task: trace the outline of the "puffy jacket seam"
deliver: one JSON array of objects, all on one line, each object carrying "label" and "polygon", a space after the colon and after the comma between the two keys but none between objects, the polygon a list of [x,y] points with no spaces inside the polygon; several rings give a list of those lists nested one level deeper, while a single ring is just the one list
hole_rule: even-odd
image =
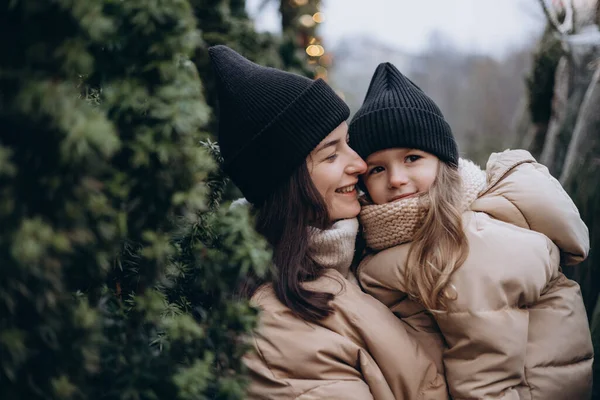
[{"label": "puffy jacket seam", "polygon": [[481,197],[486,194],[501,180],[513,169],[518,166],[522,164],[529,163],[535,163],[535,160],[531,158],[527,158],[522,160],[516,161],[510,164],[503,169],[500,169],[501,173],[497,174],[497,177],[492,180],[485,189],[481,191],[478,197]]},{"label": "puffy jacket seam", "polygon": [[512,201],[507,197],[504,195],[500,195],[501,197],[506,199],[519,213],[523,218],[527,224],[530,230],[531,228],[531,224],[527,217],[519,207]]},{"label": "puffy jacket seam", "polygon": [[[559,273],[555,276],[551,277],[551,278],[547,283],[546,285],[540,293],[540,298],[546,295],[550,290],[554,289],[558,285],[566,280],[568,281],[569,280],[564,274],[559,271]],[[549,250],[547,260],[548,264],[552,267],[552,261],[550,252],[550,248]]]},{"label": "puffy jacket seam", "polygon": [[[483,398],[465,397],[452,397],[452,400],[479,400]],[[496,397],[493,399],[502,399],[502,397]],[[504,392],[500,395],[500,396],[504,396]],[[485,398],[488,399],[492,400],[492,398]]]},{"label": "puffy jacket seam", "polygon": [[[526,215],[523,212],[514,202],[511,202],[511,203],[519,212],[527,224],[527,226],[531,229],[532,226]],[[504,196],[507,200],[507,201],[511,201],[509,199]]]},{"label": "puffy jacket seam", "polygon": [[562,196],[564,200],[566,200],[568,204],[570,204],[573,211],[575,211],[578,216],[580,215],[579,211],[577,207],[571,198],[561,185],[559,181],[550,174],[545,174],[540,171],[536,169],[537,170],[535,171],[540,173],[548,180],[551,185],[553,185]]},{"label": "puffy jacket seam", "polygon": [[[452,400],[480,400],[484,398],[466,397],[452,397]],[[485,397],[486,400],[488,400],[499,399],[499,400],[503,399],[506,394],[504,390],[498,397],[489,398],[491,397]]]},{"label": "puffy jacket seam", "polygon": [[[437,376],[436,374],[436,378],[426,383],[426,385],[423,385],[419,391],[419,395],[418,399],[423,399],[426,393],[425,392],[436,384]],[[358,325],[358,315],[353,311],[355,310],[351,310],[349,313],[349,319],[356,325]],[[364,345],[365,350],[369,353],[369,349],[365,346]],[[363,345],[365,344],[364,339],[360,339],[363,340]]]},{"label": "puffy jacket seam", "polygon": [[[348,317],[350,322],[355,326],[360,326],[360,321],[357,314],[355,312],[351,307],[348,312]],[[369,354],[370,352],[368,348],[367,348],[365,339],[364,339],[361,334],[361,340],[360,347],[364,348]]]},{"label": "puffy jacket seam", "polygon": [[[524,365],[523,372],[523,377],[524,385],[529,393],[531,399],[532,398],[533,400],[533,391],[531,386],[529,382],[528,375],[529,368],[528,368],[525,366]],[[526,356],[527,358],[527,353]]]},{"label": "puffy jacket seam", "polygon": [[541,369],[549,368],[560,368],[576,366],[579,364],[587,362],[594,359],[594,355],[590,355],[582,358],[578,360],[574,361],[567,362],[559,364],[543,364],[530,367],[525,368],[527,369],[543,368]]},{"label": "puffy jacket seam", "polygon": [[[427,386],[423,386],[419,392],[419,396],[418,398],[419,400],[424,398],[425,392],[428,389],[434,386],[437,376],[431,381],[427,382]],[[358,321],[357,317],[359,317],[355,314],[354,310],[351,310],[349,314],[349,318],[356,326]],[[363,338],[361,338],[362,342],[363,342],[361,346],[369,353],[371,353],[370,352]],[[377,364],[376,360],[375,363]],[[361,373],[362,375],[362,370]]]},{"label": "puffy jacket seam", "polygon": [[[479,400],[483,398],[465,397],[452,397],[452,400]],[[506,391],[509,390],[507,389],[505,390],[503,390],[499,395],[492,398],[486,397],[486,399],[501,399],[506,395]],[[509,389],[513,389],[512,387]]]},{"label": "puffy jacket seam", "polygon": [[257,340],[253,335],[253,338],[255,345],[256,350],[258,354],[263,361],[265,365],[269,371],[273,379],[276,380],[283,381],[287,387],[289,387],[293,392],[293,388],[292,386],[287,380],[277,377],[273,371],[273,370],[263,353]]},{"label": "puffy jacket seam", "polygon": [[[310,392],[320,388],[338,383],[344,381],[351,381],[351,379],[346,380],[340,379],[335,381],[334,381],[321,384],[321,385],[311,388],[299,394],[294,398],[295,400],[298,399],[306,394],[310,393]],[[289,385],[289,384],[287,381],[286,383]]]},{"label": "puffy jacket seam", "polygon": [[[389,279],[377,279],[377,287],[385,289],[389,291],[397,292],[405,296],[398,300],[398,302],[403,301],[409,298],[408,293],[402,288],[398,286],[401,286],[398,281],[393,281],[398,285],[391,284],[387,284],[391,282],[391,278]],[[361,262],[357,268],[356,275],[359,282],[359,286],[363,292],[368,293],[363,286],[360,278],[362,274],[368,274],[367,272],[363,272],[365,264]],[[401,271],[399,265],[397,269],[402,273],[402,269]]]},{"label": "puffy jacket seam", "polygon": [[465,310],[447,311],[443,313],[439,314],[433,314],[442,316],[446,315],[465,314],[489,313],[497,312],[510,311],[528,312],[528,310],[526,309],[522,309],[518,307],[506,307],[497,309],[475,310]]},{"label": "puffy jacket seam", "polygon": [[419,396],[418,399],[424,399],[428,390],[434,387],[437,382],[437,374],[435,379],[427,383],[429,384],[423,386],[419,392]]}]

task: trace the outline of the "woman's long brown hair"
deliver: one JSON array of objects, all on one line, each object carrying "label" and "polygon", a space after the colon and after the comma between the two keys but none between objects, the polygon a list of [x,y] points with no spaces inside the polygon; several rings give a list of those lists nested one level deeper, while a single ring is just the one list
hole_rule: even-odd
[{"label": "woman's long brown hair", "polygon": [[334,297],[333,293],[317,292],[305,289],[301,283],[318,279],[324,273],[324,268],[314,262],[310,256],[309,243],[309,226],[325,230],[330,225],[327,205],[312,182],[306,163],[303,163],[288,180],[278,187],[258,208],[256,216],[256,228],[273,247],[273,258],[274,268],[273,287],[278,299],[295,313],[307,321],[315,322],[331,314],[333,310],[329,303]]}]

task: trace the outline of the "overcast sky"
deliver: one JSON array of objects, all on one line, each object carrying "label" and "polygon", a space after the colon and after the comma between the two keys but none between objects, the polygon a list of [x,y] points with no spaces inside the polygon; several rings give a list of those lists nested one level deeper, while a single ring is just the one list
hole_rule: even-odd
[{"label": "overcast sky", "polygon": [[[326,19],[319,31],[324,40],[325,47],[335,45],[341,38],[368,35],[382,42],[404,50],[417,52],[425,48],[433,32],[438,31],[447,39],[463,50],[500,56],[507,48],[517,46],[538,35],[545,19],[536,0],[322,0],[324,13]],[[263,0],[247,0],[248,11],[255,18],[257,30],[279,31],[278,1],[271,0],[271,4],[259,14],[257,10]]]}]

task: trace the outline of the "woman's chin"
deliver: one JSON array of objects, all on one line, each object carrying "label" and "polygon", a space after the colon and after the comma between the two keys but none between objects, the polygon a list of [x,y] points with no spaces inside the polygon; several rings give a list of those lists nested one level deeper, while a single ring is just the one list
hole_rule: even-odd
[{"label": "woman's chin", "polygon": [[339,220],[345,219],[349,219],[357,217],[360,212],[360,205],[357,199],[354,204],[350,205],[351,204],[340,205],[332,212],[330,212],[330,218],[333,223]]}]

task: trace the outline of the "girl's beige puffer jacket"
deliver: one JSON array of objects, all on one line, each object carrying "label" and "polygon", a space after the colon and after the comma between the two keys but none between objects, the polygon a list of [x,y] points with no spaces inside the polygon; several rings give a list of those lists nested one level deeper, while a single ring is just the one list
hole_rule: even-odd
[{"label": "girl's beige puffer jacket", "polygon": [[337,294],[331,303],[335,313],[318,323],[309,323],[295,315],[277,299],[272,288],[267,285],[254,295],[253,301],[261,310],[259,329],[252,338],[254,349],[244,360],[251,377],[248,399],[314,400],[318,399],[347,400],[410,400],[414,399],[441,400],[448,399],[447,388],[443,377],[416,339],[408,334],[406,325],[392,314],[383,304],[361,291],[357,285],[349,282],[336,270],[330,268],[324,277],[305,285],[312,290],[319,290]]},{"label": "girl's beige puffer jacket", "polygon": [[464,215],[464,225],[471,252],[464,263],[453,275],[451,281],[459,293],[446,312],[430,314],[405,295],[404,270],[410,243],[395,246],[365,258],[359,268],[358,277],[364,289],[389,307],[418,333],[428,346],[430,355],[445,365],[448,385],[452,399],[554,400],[584,400],[590,398],[593,354],[588,324],[579,286],[562,274],[561,267],[577,264],[586,258],[589,248],[588,231],[573,203],[557,181],[527,151],[515,150],[491,155],[487,168],[487,187]]}]

